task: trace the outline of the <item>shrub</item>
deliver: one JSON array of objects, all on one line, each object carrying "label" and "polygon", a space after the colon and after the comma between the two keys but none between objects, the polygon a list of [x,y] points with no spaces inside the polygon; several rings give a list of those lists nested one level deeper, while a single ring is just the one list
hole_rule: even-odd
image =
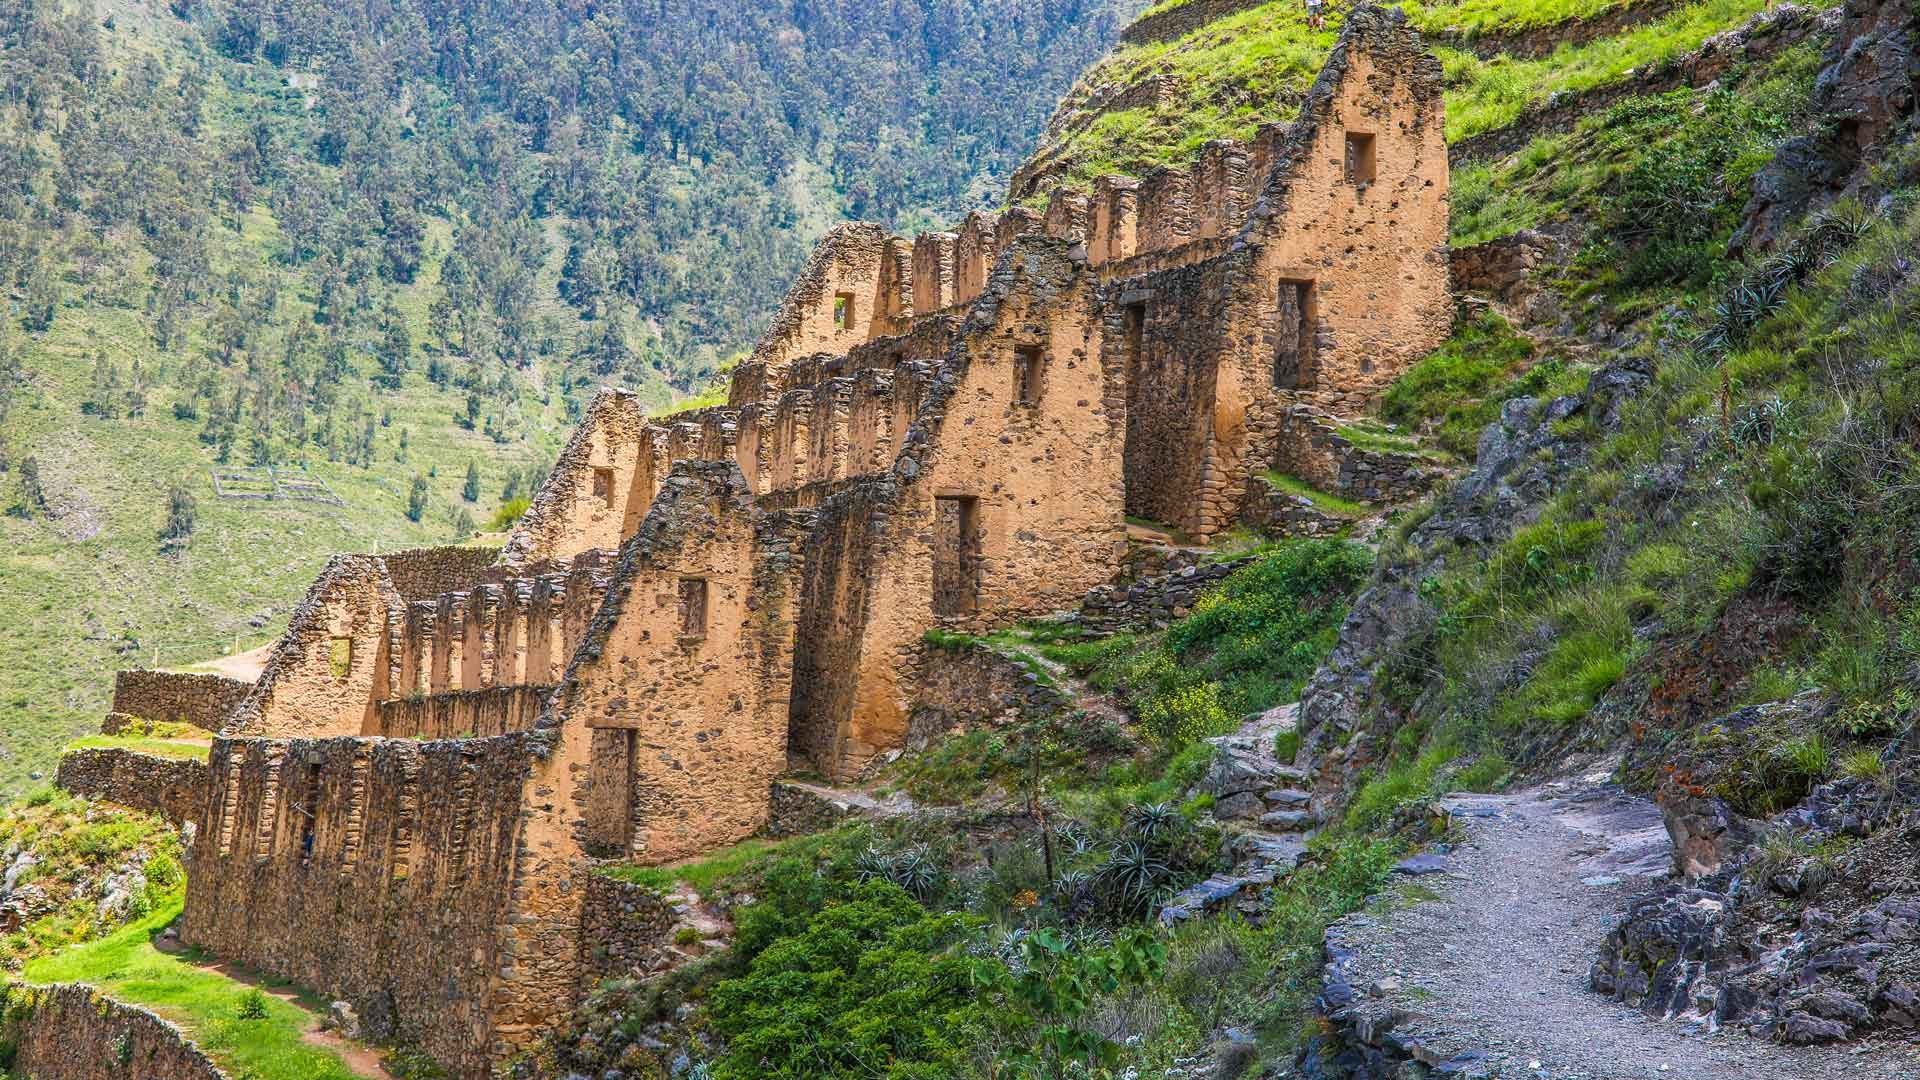
[{"label": "shrub", "polygon": [[238,1018],[244,1020],[264,1020],[268,1014],[266,997],[258,988],[250,988],[240,994],[236,1002],[235,1013]]}]

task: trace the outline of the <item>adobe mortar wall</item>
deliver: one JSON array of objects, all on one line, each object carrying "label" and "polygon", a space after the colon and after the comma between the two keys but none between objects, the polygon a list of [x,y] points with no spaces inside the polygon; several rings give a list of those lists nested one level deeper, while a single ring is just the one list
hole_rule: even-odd
[{"label": "adobe mortar wall", "polygon": [[10,1072],[22,1080],[228,1080],[227,1075],[174,1025],[143,1009],[116,1002],[82,984],[65,984],[47,987],[0,987],[0,998],[6,1005],[0,1038],[16,1047]]},{"label": "adobe mortar wall", "polygon": [[[426,1051],[461,1077],[485,1077],[492,1058],[491,986],[500,967],[499,932],[511,915],[518,829],[532,746],[529,735],[427,743],[398,739],[220,739],[213,748],[200,829],[187,853],[188,891],[181,938],[236,963],[351,1002],[363,1019]],[[563,965],[570,985],[574,960],[569,953]]]},{"label": "adobe mortar wall", "polygon": [[211,732],[220,730],[229,715],[254,687],[252,683],[209,674],[193,674],[154,670],[117,671],[110,712],[148,720],[187,723]]},{"label": "adobe mortar wall", "polygon": [[159,816],[178,826],[197,817],[204,804],[208,778],[207,765],[199,760],[162,757],[118,748],[91,748],[68,751],[61,757],[54,782],[60,789],[88,799],[103,800]]}]

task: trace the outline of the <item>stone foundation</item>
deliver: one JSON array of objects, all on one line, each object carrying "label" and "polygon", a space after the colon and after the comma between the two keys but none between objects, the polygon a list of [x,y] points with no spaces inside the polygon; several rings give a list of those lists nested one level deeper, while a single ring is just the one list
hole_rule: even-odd
[{"label": "stone foundation", "polygon": [[1410,501],[1422,494],[1443,475],[1439,469],[1417,454],[1373,451],[1358,447],[1338,432],[1336,423],[1309,407],[1290,408],[1282,417],[1274,464],[1275,471],[1298,478],[1316,489],[1357,501],[1379,503]]},{"label": "stone foundation", "polygon": [[1042,682],[1039,677],[1020,664],[983,645],[967,643],[954,647],[930,647],[924,651],[908,732],[907,749],[921,750],[950,732],[985,724],[1001,724],[1040,719],[1074,707],[1070,697]]},{"label": "stone foundation", "polygon": [[149,1011],[112,1001],[85,985],[72,984],[47,987],[14,987],[1,991],[7,1006],[4,1021],[0,1021],[0,1037],[15,1047],[10,1074],[25,1080],[228,1080],[227,1076],[177,1028]]},{"label": "stone foundation", "polygon": [[1096,588],[1087,595],[1075,617],[1078,624],[1099,637],[1123,631],[1140,631],[1164,628],[1174,620],[1186,616],[1201,593],[1247,562],[1243,557],[1209,562],[1203,549],[1136,546],[1130,549],[1125,570],[1113,584]]}]

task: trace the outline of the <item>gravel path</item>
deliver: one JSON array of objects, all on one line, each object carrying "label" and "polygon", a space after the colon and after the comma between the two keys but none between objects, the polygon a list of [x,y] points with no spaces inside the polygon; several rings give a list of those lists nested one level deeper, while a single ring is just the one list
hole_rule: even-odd
[{"label": "gravel path", "polygon": [[1386,900],[1341,921],[1329,934],[1329,944],[1353,950],[1346,967],[1351,987],[1376,999],[1379,1014],[1403,1011],[1391,1032],[1419,1043],[1423,1059],[1472,1067],[1448,1074],[1562,1080],[1910,1080],[1920,1076],[1920,1049],[1908,1043],[1806,1050],[1769,1043],[1738,1033],[1705,1034],[1610,1001],[1587,989],[1587,968],[1596,948],[1632,900],[1666,875],[1670,845],[1655,806],[1591,777],[1508,796],[1451,796],[1447,806],[1461,824],[1461,842],[1446,855],[1446,871],[1404,881]]}]

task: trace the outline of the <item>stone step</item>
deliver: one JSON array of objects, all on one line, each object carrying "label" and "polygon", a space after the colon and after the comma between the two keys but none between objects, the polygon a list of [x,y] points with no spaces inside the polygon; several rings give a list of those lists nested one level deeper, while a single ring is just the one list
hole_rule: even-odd
[{"label": "stone step", "polygon": [[1297,808],[1304,807],[1311,802],[1311,794],[1301,789],[1288,788],[1282,789],[1270,790],[1264,793],[1263,798],[1267,803],[1283,807]]},{"label": "stone step", "polygon": [[1307,830],[1318,824],[1318,820],[1311,812],[1303,810],[1274,810],[1261,815],[1258,821],[1262,826],[1275,832],[1298,832]]}]

